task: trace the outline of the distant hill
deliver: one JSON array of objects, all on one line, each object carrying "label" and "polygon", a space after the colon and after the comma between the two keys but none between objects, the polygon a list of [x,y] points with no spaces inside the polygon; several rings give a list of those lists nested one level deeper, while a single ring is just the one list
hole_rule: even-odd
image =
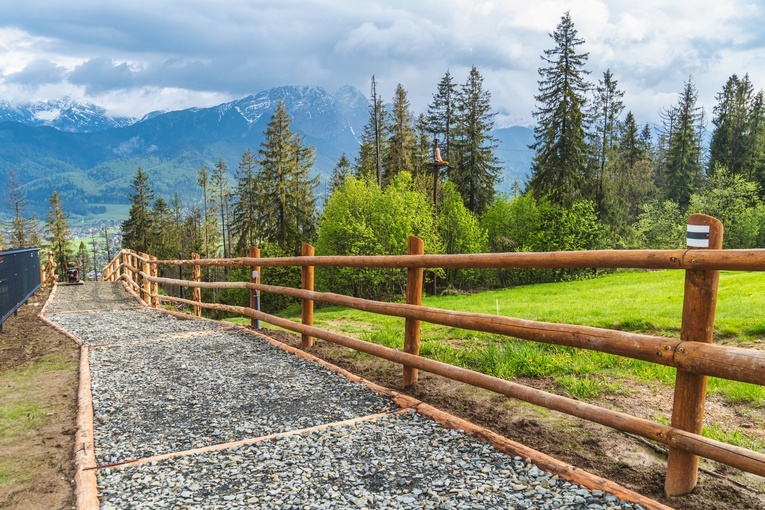
[{"label": "distant hill", "polygon": [[[230,175],[234,176],[242,155],[249,148],[256,153],[277,101],[282,99],[293,119],[292,128],[305,135],[305,143],[316,147],[315,173],[322,177],[321,193],[334,166],[344,152],[352,160],[358,152],[358,137],[368,119],[367,99],[359,90],[346,85],[332,95],[318,87],[279,87],[214,107],[167,112],[154,112],[139,119],[109,118],[101,108],[67,99],[34,104],[21,107],[0,100],[0,168],[15,170],[30,202],[30,212],[44,218],[53,188],[59,191],[65,210],[71,215],[93,218],[102,217],[106,211],[119,210],[123,216],[126,208],[110,206],[129,203],[130,184],[137,168],[141,166],[148,173],[151,185],[157,194],[169,199],[177,191],[184,202],[190,203],[200,198],[196,183],[197,173],[202,166],[212,167],[221,157],[228,166]],[[500,141],[497,156],[507,165],[500,191],[510,190],[514,180],[525,183],[532,153],[527,148],[532,131],[523,127],[496,129],[493,134]],[[5,185],[8,172],[0,172],[0,185]]]}]

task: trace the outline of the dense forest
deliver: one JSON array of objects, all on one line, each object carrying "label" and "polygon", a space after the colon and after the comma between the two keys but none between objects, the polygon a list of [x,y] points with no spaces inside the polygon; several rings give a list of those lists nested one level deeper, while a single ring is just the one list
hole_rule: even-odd
[{"label": "dense forest", "polygon": [[[370,83],[369,120],[361,136],[358,154],[343,155],[334,168],[327,201],[319,212],[316,195],[317,181],[309,177],[315,155],[300,133],[291,130],[289,113],[282,102],[277,105],[257,154],[247,148],[233,173],[222,159],[211,169],[200,168],[197,183],[202,192],[202,203],[183,204],[177,194],[169,201],[155,196],[145,171],[138,167],[133,182],[129,218],[122,223],[123,246],[167,258],[194,251],[206,257],[242,256],[250,246],[259,246],[266,257],[300,254],[300,242],[314,243],[317,255],[405,254],[408,234],[422,237],[427,253],[456,253],[575,250],[607,248],[675,248],[684,246],[685,217],[692,213],[712,214],[724,223],[726,248],[765,247],[765,93],[756,91],[748,76],[730,76],[716,97],[709,128],[691,77],[683,84],[675,104],[662,109],[658,128],[640,123],[624,104],[617,77],[607,68],[595,82],[591,82],[584,42],[567,12],[551,35],[551,48],[541,55],[535,112],[535,154],[528,183],[514,183],[511,195],[496,193],[501,164],[496,155],[497,143],[490,134],[494,121],[490,92],[484,88],[481,74],[474,66],[461,84],[447,71],[438,84],[426,112],[413,116],[404,86],[399,84],[389,105],[378,94],[374,75]],[[334,270],[316,272],[321,289],[368,297],[392,296],[401,290],[405,276],[394,270]],[[591,271],[449,271],[438,274],[439,289],[474,289],[582,277]],[[38,234],[35,219],[23,217],[24,199],[12,177],[5,204],[13,211],[10,246],[25,245]],[[48,220],[49,245],[62,259],[70,248],[60,238],[68,232],[55,191]],[[299,272],[273,269],[269,283],[299,284]],[[233,270],[228,278],[244,277]]]}]

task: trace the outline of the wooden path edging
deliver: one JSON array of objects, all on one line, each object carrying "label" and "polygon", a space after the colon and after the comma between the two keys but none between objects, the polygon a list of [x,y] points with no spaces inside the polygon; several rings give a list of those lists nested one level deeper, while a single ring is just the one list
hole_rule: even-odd
[{"label": "wooden path edging", "polygon": [[[432,419],[446,428],[463,431],[467,434],[491,445],[504,453],[529,459],[533,464],[570,482],[579,484],[592,490],[601,490],[628,502],[640,504],[648,510],[671,510],[673,509],[616,483],[573,466],[467,421],[440,410],[408,395],[374,383],[302,350],[290,346],[244,326],[235,325],[230,329],[238,329],[263,339],[286,352],[301,358],[318,364],[353,382],[362,384],[375,393],[389,397],[404,410],[413,409],[423,416]],[[90,369],[88,360],[89,348],[83,341],[47,319],[43,314],[55,291],[55,286],[39,315],[42,320],[71,338],[81,346],[78,398],[77,431],[75,437],[75,510],[98,510],[99,505],[96,475],[97,466],[94,449],[94,427]],[[162,313],[181,319],[220,322],[184,313],[156,308]],[[160,457],[176,457],[186,453],[198,453],[235,446],[231,445],[212,445],[195,451],[166,454]],[[128,283],[123,281],[123,286],[140,303],[148,307]],[[241,441],[236,443],[247,444],[272,438],[270,436]],[[119,466],[138,464],[140,460],[128,462]],[[285,437],[283,433],[272,437]]]},{"label": "wooden path edging", "polygon": [[[503,453],[530,459],[533,464],[544,470],[559,476],[572,483],[576,483],[593,490],[601,490],[628,502],[640,504],[648,510],[673,510],[672,508],[649,498],[616,483],[571,465],[467,421],[440,410],[413,397],[370,381],[302,350],[288,345],[242,325],[235,325],[234,327],[265,340],[271,344],[302,359],[316,363],[344,377],[352,382],[362,384],[375,393],[389,397],[403,409],[411,408],[423,416],[431,419],[449,429],[460,430],[473,437],[491,445]],[[158,308],[160,312],[190,320],[210,320],[179,312],[165,310]]]},{"label": "wooden path edging", "polygon": [[96,465],[94,446],[94,422],[91,385],[91,374],[89,364],[89,347],[79,338],[50,320],[44,315],[48,305],[53,299],[57,287],[55,283],[45,303],[38,316],[46,324],[71,339],[80,346],[79,375],[79,381],[77,399],[76,429],[74,443],[74,497],[76,510],[99,510],[99,504],[95,472],[87,471],[87,467]]}]

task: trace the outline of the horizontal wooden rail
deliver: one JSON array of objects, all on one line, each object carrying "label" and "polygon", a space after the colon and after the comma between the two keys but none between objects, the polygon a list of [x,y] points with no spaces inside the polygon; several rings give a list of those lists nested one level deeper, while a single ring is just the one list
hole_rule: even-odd
[{"label": "horizontal wooden rail", "polygon": [[538,342],[592,350],[685,369],[690,372],[755,384],[765,385],[765,352],[759,350],[712,344],[700,344],[696,342],[684,342],[677,339],[585,326],[542,322],[495,315],[455,311],[400,303],[381,302],[331,293],[311,291],[277,286],[244,282],[195,282],[175,279],[146,277],[153,282],[202,288],[235,289],[250,289],[302,299],[306,299],[383,315],[414,319],[457,328],[497,334]]},{"label": "horizontal wooden rail", "polygon": [[255,259],[247,257],[222,259],[178,260],[159,260],[155,262],[161,265],[185,265],[239,267],[258,265],[263,267],[292,266],[379,268],[447,268],[451,269],[498,268],[536,269],[555,268],[602,268],[615,269],[622,268],[645,269],[703,269],[765,271],[765,249],[739,250],[699,250],[599,250],[568,252],[516,252],[504,253],[362,256],[328,256],[261,258]]},{"label": "horizontal wooden rail", "polygon": [[657,441],[761,476],[765,476],[765,454],[756,452],[686,432],[672,427],[547,392],[481,373],[425,358],[318,328],[302,324],[244,307],[197,302],[163,295],[164,300],[252,317],[294,332],[308,335],[400,364],[452,379],[573,416],[604,425],[620,431],[631,433]]}]

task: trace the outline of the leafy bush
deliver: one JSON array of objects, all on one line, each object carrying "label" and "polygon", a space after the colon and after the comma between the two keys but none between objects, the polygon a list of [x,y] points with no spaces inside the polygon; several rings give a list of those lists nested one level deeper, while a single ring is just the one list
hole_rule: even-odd
[{"label": "leafy bush", "polygon": [[[319,227],[316,248],[317,255],[384,255],[407,254],[407,237],[413,235],[422,238],[427,253],[441,253],[442,249],[435,230],[432,206],[424,195],[414,189],[412,177],[409,173],[403,172],[396,176],[383,191],[372,181],[350,177],[328,199]],[[316,288],[359,297],[378,299],[403,294],[406,282],[405,270],[340,268],[316,268]]]},{"label": "leafy bush", "polygon": [[[551,204],[546,198],[537,199],[530,193],[514,197],[498,196],[485,215],[482,224],[488,233],[489,247],[494,252],[527,252],[570,251],[606,248],[607,229],[598,221],[593,201],[576,201],[568,208]],[[526,269],[506,270],[497,271],[498,283],[503,286],[551,281],[583,276],[589,274],[590,270],[559,269],[555,270],[536,270]]]}]

